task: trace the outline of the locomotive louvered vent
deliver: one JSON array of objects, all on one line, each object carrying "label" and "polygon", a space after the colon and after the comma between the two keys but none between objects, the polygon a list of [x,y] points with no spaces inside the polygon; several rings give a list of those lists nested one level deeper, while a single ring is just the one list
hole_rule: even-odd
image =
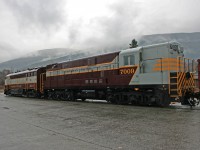
[{"label": "locomotive louvered vent", "polygon": [[172,49],[176,51],[178,51],[178,45],[170,44],[170,49]]}]

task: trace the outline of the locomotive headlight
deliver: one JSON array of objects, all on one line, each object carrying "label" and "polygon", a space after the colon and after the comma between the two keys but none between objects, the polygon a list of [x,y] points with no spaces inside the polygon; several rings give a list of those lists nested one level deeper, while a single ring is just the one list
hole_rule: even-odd
[{"label": "locomotive headlight", "polygon": [[162,85],[162,89],[160,90],[167,90],[166,85]]},{"label": "locomotive headlight", "polygon": [[135,91],[139,91],[139,88],[134,88]]}]

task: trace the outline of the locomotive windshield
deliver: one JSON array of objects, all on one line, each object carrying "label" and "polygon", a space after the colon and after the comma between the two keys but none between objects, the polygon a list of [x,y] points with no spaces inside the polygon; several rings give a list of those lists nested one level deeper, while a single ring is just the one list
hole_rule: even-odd
[{"label": "locomotive windshield", "polygon": [[171,49],[178,52],[179,53],[183,53],[183,47],[182,47],[177,43],[178,44],[172,43],[174,44],[170,44],[170,49]]}]

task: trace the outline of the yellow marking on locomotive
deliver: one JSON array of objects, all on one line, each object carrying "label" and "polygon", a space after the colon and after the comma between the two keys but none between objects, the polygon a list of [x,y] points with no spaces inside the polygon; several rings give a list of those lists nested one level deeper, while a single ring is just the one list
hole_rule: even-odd
[{"label": "yellow marking on locomotive", "polygon": [[154,66],[153,71],[173,71],[178,69],[176,68],[183,69],[184,65],[183,67],[183,61],[181,60],[177,60],[177,58],[164,58],[157,60],[155,65]]},{"label": "yellow marking on locomotive", "polygon": [[[157,60],[158,63],[163,62],[177,62],[177,58],[162,58]],[[180,62],[183,62],[181,59]]]},{"label": "yellow marking on locomotive", "polygon": [[176,66],[170,66],[168,67],[164,67],[160,68],[162,67],[156,68],[154,68],[153,71],[174,71],[175,70],[176,72],[177,68]]},{"label": "yellow marking on locomotive", "polygon": [[133,68],[127,68],[129,69],[126,68],[124,69],[120,69],[120,74],[123,75],[130,74],[134,74],[135,73],[135,69]]},{"label": "yellow marking on locomotive", "polygon": [[[156,63],[155,66],[158,67],[162,67],[160,66],[166,67],[164,66],[168,67],[168,65],[171,66],[178,67],[183,67],[183,64],[181,64],[177,65],[176,62],[170,62],[169,64],[165,63],[160,64],[162,63]],[[175,65],[176,65],[177,66],[175,66]]]},{"label": "yellow marking on locomotive", "polygon": [[122,66],[118,68],[120,69],[127,68],[136,67],[138,65],[125,65],[127,66]]},{"label": "yellow marking on locomotive", "polygon": [[[119,70],[120,68],[121,72],[120,70],[120,75],[122,70],[123,73],[126,74],[134,74],[136,69],[137,69],[137,68],[134,70],[135,69],[131,67],[137,67],[139,66],[136,65],[132,66],[134,65],[131,66],[124,66],[117,68],[119,67],[105,69],[97,70],[92,70],[77,72],[72,72],[65,74],[66,73],[60,74],[59,74],[47,76],[48,77],[62,76],[66,75],[77,74],[82,74],[90,72],[98,72],[112,70]],[[128,67],[128,70],[126,71],[123,69],[127,69]],[[61,70],[56,70],[59,71]],[[133,70],[131,70],[132,68]]]}]

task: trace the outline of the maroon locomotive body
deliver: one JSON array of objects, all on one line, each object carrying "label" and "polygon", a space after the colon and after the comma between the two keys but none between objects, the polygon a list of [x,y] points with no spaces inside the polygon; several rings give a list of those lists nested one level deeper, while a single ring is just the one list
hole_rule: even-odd
[{"label": "maroon locomotive body", "polygon": [[[40,67],[42,68],[27,69],[27,70],[14,73],[12,73],[6,76],[5,83],[5,89],[4,93],[7,95],[17,95],[21,96],[21,95],[29,97],[36,97],[42,95],[43,91],[42,92],[43,87],[42,74],[44,74],[46,70],[45,67]],[[46,78],[44,77],[43,77],[44,79]]]},{"label": "maroon locomotive body", "polygon": [[[119,51],[114,53],[106,54],[72,61],[55,64],[49,65],[46,68],[46,78],[44,90],[46,91],[45,95],[49,95],[47,96],[56,100],[57,98],[70,100],[79,99],[85,100],[86,98],[103,99],[108,99],[109,89],[115,88],[119,90],[125,88],[125,89],[130,88],[129,83],[135,72],[138,66],[133,66],[119,67],[118,60]],[[125,69],[129,72],[123,73],[123,69]]]}]

